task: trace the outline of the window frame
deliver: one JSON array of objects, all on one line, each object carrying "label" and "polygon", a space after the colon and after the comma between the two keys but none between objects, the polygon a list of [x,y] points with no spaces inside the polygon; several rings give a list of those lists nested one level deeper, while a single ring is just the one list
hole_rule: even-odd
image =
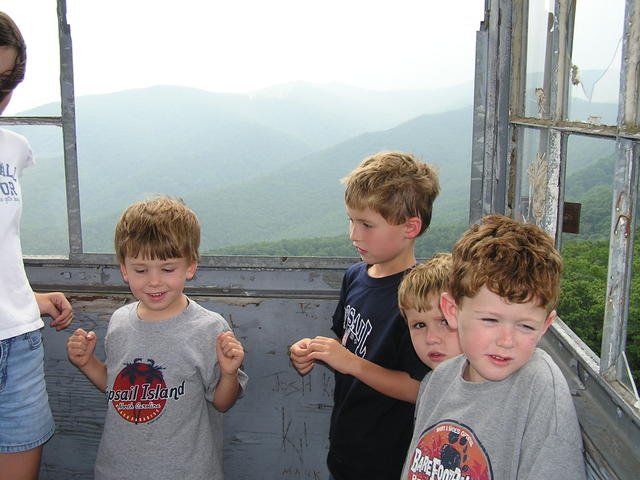
[{"label": "window frame", "polygon": [[[574,30],[575,8],[588,7],[573,0],[554,0],[553,25],[548,34],[549,47],[544,74],[544,88],[547,102],[539,118],[525,117],[524,110],[529,0],[485,0],[485,18],[477,35],[477,48],[471,181],[470,224],[491,213],[499,213],[515,218],[521,217],[519,184],[522,176],[522,146],[525,129],[535,129],[541,132],[541,147],[547,163],[544,213],[537,223],[556,239],[557,249],[561,247],[567,145],[569,136],[576,135],[613,139],[616,145],[607,286],[603,327],[602,354],[600,358],[560,320],[556,321],[543,341],[543,346],[550,350],[568,379],[583,429],[588,472],[591,478],[625,478],[634,471],[633,463],[637,456],[633,446],[640,440],[640,403],[625,355],[634,236],[637,214],[634,210],[638,193],[638,164],[640,160],[640,77],[638,73],[640,58],[636,42],[640,35],[640,0],[626,0],[625,9],[617,125],[599,125],[565,120],[569,100],[570,54]],[[613,437],[621,448],[613,456],[607,446]]]},{"label": "window frame", "polygon": [[[571,49],[576,0],[555,0],[553,19],[557,23],[550,36],[553,52],[545,82],[548,106],[542,118],[524,117],[524,101],[528,8],[529,0],[485,0],[485,17],[476,36],[476,61],[469,222],[474,223],[488,213],[501,213],[516,217],[519,213],[522,146],[524,129],[536,129],[545,136],[548,165],[545,210],[539,225],[556,238],[558,249],[563,213],[564,168],[569,135],[585,135],[615,140],[617,148],[615,167],[607,299],[603,325],[602,357],[598,358],[559,318],[543,341],[543,346],[550,350],[569,382],[583,430],[588,469],[592,478],[630,478],[638,472],[634,470],[640,436],[640,402],[628,375],[628,365],[624,357],[634,236],[625,233],[635,231],[640,151],[640,88],[638,48],[631,48],[633,40],[640,37],[640,0],[626,0],[622,54],[619,112],[616,125],[598,125],[564,120],[568,99],[569,65],[561,53]],[[60,59],[61,116],[57,117],[0,117],[0,125],[45,125],[61,127],[63,132],[69,250],[68,257],[29,257],[24,260],[33,288],[46,291],[128,292],[112,254],[86,254],[83,249],[78,173],[72,43],[66,12],[66,0],[57,0]],[[308,299],[335,298],[339,290],[342,274],[358,258],[310,257],[206,256],[201,259],[198,273],[188,286],[189,293],[223,297],[297,298],[302,308]],[[608,449],[612,436],[617,440],[615,452]]]},{"label": "window frame", "polygon": [[12,116],[0,117],[0,125],[27,125],[56,126],[62,128],[63,142],[63,150],[67,206],[67,216],[69,239],[69,259],[82,257],[83,252],[78,174],[75,103],[72,44],[70,27],[67,22],[66,9],[66,0],[56,0],[58,27],[60,64],[60,92],[61,116]]}]

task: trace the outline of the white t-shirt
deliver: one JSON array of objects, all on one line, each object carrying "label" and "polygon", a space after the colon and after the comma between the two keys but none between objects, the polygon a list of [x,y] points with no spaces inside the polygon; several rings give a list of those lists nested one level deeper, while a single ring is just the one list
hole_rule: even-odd
[{"label": "white t-shirt", "polygon": [[28,332],[36,330],[44,326],[36,301],[26,275],[23,262],[20,238],[20,223],[22,208],[22,198],[19,180],[24,169],[34,164],[32,152],[25,138],[9,130],[0,129],[0,339],[10,338]]}]

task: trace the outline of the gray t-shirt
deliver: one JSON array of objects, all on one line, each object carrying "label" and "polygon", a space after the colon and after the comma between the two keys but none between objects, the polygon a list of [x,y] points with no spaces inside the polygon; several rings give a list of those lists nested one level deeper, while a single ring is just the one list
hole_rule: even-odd
[{"label": "gray t-shirt", "polygon": [[[168,320],[152,322],[142,321],[137,315],[137,302],[121,307],[112,315],[105,339],[108,407],[102,437],[96,458],[95,475],[96,480],[113,480],[137,478],[206,480],[223,479],[222,456],[222,439],[223,415],[212,406],[213,394],[220,374],[215,347],[216,338],[219,333],[230,329],[227,323],[219,314],[206,310],[191,299],[188,307],[179,315]],[[244,391],[247,375],[240,370],[238,379]]]},{"label": "gray t-shirt", "polygon": [[444,362],[422,382],[416,408],[416,422],[401,480],[452,478],[464,480],[585,479],[585,470],[580,429],[568,386],[560,370],[546,352],[536,349],[530,361],[518,371],[502,381],[468,382],[461,377],[468,360],[462,355]]}]

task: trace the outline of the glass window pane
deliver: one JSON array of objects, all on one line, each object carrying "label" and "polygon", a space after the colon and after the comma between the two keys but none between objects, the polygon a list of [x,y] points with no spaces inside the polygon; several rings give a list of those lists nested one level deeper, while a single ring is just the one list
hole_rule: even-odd
[{"label": "glass window pane", "polygon": [[[197,213],[203,225],[202,254],[356,255],[348,238],[341,180],[364,158],[385,149],[410,152],[440,168],[442,193],[434,208],[432,227],[425,235],[424,248],[449,249],[468,218],[473,81],[476,32],[484,16],[484,1],[477,0],[461,11],[455,4],[436,5],[418,0],[391,2],[340,1],[206,2],[187,0],[168,9],[157,8],[157,2],[111,1],[108,9],[97,9],[88,2],[68,0],[68,11],[74,43],[80,189],[85,252],[112,252],[113,227],[125,206],[155,192],[182,197]],[[457,18],[455,28],[448,22],[437,22],[425,31],[424,18]],[[394,23],[401,26],[402,35],[376,35]],[[430,44],[448,44],[448,52],[423,47]],[[114,36],[111,31],[115,23],[124,34]],[[181,24],[190,25],[187,31],[177,33]]]},{"label": "glass window pane", "polygon": [[62,133],[60,127],[44,126],[17,126],[15,127],[3,127],[24,135],[31,145],[36,164],[32,167],[25,169],[21,181],[23,200],[23,207],[21,227],[21,241],[24,255],[68,255],[69,249],[65,181]]},{"label": "glass window pane", "polygon": [[518,218],[529,223],[538,223],[537,219],[542,218],[544,212],[546,173],[547,134],[545,130],[527,128],[523,129],[521,146],[519,150],[520,162],[520,200],[518,206]]},{"label": "glass window pane", "polygon": [[595,353],[600,354],[606,294],[607,273],[611,219],[613,168],[616,154],[615,141],[575,135],[569,138],[567,148],[565,203],[570,203],[579,206],[579,233],[562,233],[562,252],[564,263],[561,298],[557,313],[580,337]]},{"label": "glass window pane", "polygon": [[545,82],[544,74],[551,69],[546,64],[551,61],[550,55],[547,51],[553,23],[553,2],[534,1],[529,3],[528,21],[527,28],[528,32],[527,39],[525,90],[525,116],[530,117],[541,118],[548,115],[548,107],[545,107],[547,98],[544,92],[548,92],[549,86]]},{"label": "glass window pane", "polygon": [[24,81],[14,91],[11,101],[2,115],[8,116],[18,115],[39,116],[60,116],[59,50],[56,0],[37,0],[33,1],[15,0],[3,0],[0,9],[11,17],[18,26],[25,40],[27,47],[27,63]]},{"label": "glass window pane", "polygon": [[[605,2],[576,2],[575,24],[571,59],[570,100],[568,116],[569,120],[613,125],[617,123],[617,105],[619,97],[622,42],[625,4],[625,0],[613,0]],[[601,28],[604,24],[608,28]]]}]

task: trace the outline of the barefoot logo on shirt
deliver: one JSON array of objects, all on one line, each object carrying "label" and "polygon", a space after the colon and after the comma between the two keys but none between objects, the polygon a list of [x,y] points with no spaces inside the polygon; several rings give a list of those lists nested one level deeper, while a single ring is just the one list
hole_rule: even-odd
[{"label": "barefoot logo on shirt", "polygon": [[107,397],[117,412],[123,419],[136,424],[147,422],[157,417],[163,410],[168,398],[177,400],[184,394],[185,382],[183,381],[180,386],[168,388],[162,374],[163,367],[156,365],[152,358],[143,363],[141,358],[137,358],[131,363],[126,363],[124,368],[119,372],[114,381],[113,389],[107,389]]},{"label": "barefoot logo on shirt", "polygon": [[472,430],[465,426],[450,420],[446,420],[424,430],[421,436],[409,462],[407,480],[442,480],[446,479],[465,480],[489,480],[493,479],[491,464],[483,447],[476,438]]}]

